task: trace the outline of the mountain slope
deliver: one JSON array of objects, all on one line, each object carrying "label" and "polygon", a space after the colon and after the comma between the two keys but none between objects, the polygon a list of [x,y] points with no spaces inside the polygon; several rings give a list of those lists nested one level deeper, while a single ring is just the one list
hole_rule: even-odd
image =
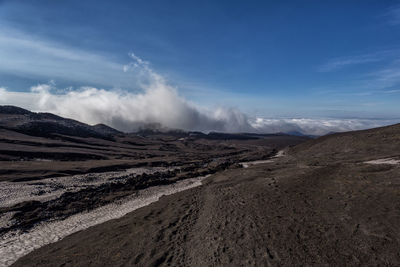
[{"label": "mountain slope", "polygon": [[395,125],[365,130],[331,134],[312,140],[303,143],[291,149],[291,153],[299,159],[303,159],[306,161],[317,161],[327,163],[337,160],[341,160],[364,161],[384,157],[396,157],[400,156],[400,124],[395,124]]},{"label": "mountain slope", "polygon": [[20,108],[12,106],[0,106],[0,180],[20,180],[35,179],[93,172],[100,172],[125,169],[134,167],[153,166],[185,165],[205,163],[212,161],[231,162],[260,159],[267,157],[276,150],[289,145],[294,145],[306,140],[308,138],[285,135],[272,135],[252,137],[241,134],[213,134],[195,133],[180,131],[168,131],[164,132],[147,130],[137,133],[125,134],[103,124],[91,126],[74,120],[68,119],[49,113],[36,113]]},{"label": "mountain slope", "polygon": [[226,170],[210,177],[200,187],[165,197],[159,201],[129,214],[117,220],[112,220],[72,235],[56,243],[43,247],[20,259],[15,266],[87,265],[192,266],[400,266],[400,164],[368,164],[365,160],[398,156],[400,131],[399,124],[388,127],[326,136],[300,144],[288,150],[283,157],[247,168]]},{"label": "mountain slope", "polygon": [[15,131],[34,136],[49,137],[57,134],[84,137],[92,137],[109,139],[112,135],[122,133],[105,125],[99,125],[91,126],[71,119],[67,119],[50,113],[35,113],[18,107],[10,106],[0,106],[0,126],[1,128]]}]

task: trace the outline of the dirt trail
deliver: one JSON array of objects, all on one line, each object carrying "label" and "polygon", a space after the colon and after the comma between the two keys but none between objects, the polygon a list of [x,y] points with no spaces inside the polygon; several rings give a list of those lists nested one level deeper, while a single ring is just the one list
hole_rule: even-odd
[{"label": "dirt trail", "polygon": [[202,186],[172,195],[164,197],[159,201],[122,217],[71,235],[56,243],[37,250],[19,260],[14,266],[80,266],[119,265],[156,266],[160,265],[183,266],[282,266],[305,265],[311,266],[400,265],[400,228],[400,169],[396,166],[376,166],[365,164],[338,162],[331,166],[312,166],[300,164],[292,159],[282,158],[276,162],[220,172],[207,179]]}]

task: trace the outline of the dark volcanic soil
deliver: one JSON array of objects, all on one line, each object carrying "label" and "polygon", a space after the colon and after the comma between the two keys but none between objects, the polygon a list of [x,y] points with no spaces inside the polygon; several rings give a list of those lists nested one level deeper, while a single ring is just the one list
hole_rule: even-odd
[{"label": "dark volcanic soil", "polygon": [[214,159],[225,160],[234,159],[238,161],[253,160],[267,157],[273,151],[289,145],[293,145],[303,142],[309,138],[284,135],[274,135],[260,136],[256,139],[248,137],[240,140],[228,136],[227,139],[212,138],[208,136],[192,137],[187,134],[182,137],[169,134],[152,135],[143,137],[136,134],[118,135],[114,136],[112,141],[99,138],[56,135],[49,137],[36,137],[0,128],[0,181],[21,181],[36,180],[46,178],[98,172],[114,171],[137,167],[174,166],[178,165],[182,166],[194,163],[208,163]]},{"label": "dark volcanic soil", "polygon": [[0,106],[0,181],[21,181],[36,180],[51,177],[56,177],[98,172],[115,171],[144,166],[152,167],[159,166],[189,166],[193,164],[206,164],[217,159],[221,161],[239,161],[252,160],[268,157],[271,152],[286,146],[298,144],[310,138],[280,134],[261,135],[251,134],[237,134],[186,132],[177,130],[173,131],[163,132],[148,130],[130,134],[122,133],[105,125],[98,125],[92,126],[76,121],[64,118],[48,113],[34,113],[14,106]]},{"label": "dark volcanic soil", "polygon": [[[203,186],[162,198],[160,201],[131,213],[120,219],[107,222],[67,237],[59,242],[41,248],[15,262],[15,266],[155,266],[159,265],[184,266],[211,266],[215,265],[236,266],[293,266],[306,265],[319,266],[323,265],[336,266],[400,266],[400,165],[371,165],[357,159],[359,155],[351,150],[351,143],[347,143],[350,151],[342,158],[333,153],[320,154],[318,162],[314,156],[311,160],[296,148],[274,162],[253,166],[246,169],[231,169],[215,174],[207,180]],[[386,145],[380,150],[377,143],[370,143],[362,131],[356,139],[359,146],[364,139],[364,145],[374,149],[378,155],[395,156],[396,151],[389,151]],[[316,140],[303,145],[311,153],[321,146],[320,140]],[[374,137],[389,134],[385,129],[378,132],[366,132]],[[362,157],[370,159],[374,154],[369,154]],[[398,140],[399,132],[395,136],[390,140]]]},{"label": "dark volcanic soil", "polygon": [[[97,172],[141,166],[178,166],[183,172],[174,171],[149,177],[134,177],[126,182],[86,189],[73,193],[66,193],[57,199],[46,202],[21,203],[11,209],[19,219],[17,228],[29,228],[38,221],[47,220],[56,214],[68,216],[83,209],[105,204],[132,193],[138,188],[167,183],[201,174],[214,173],[202,186],[161,198],[158,202],[137,210],[119,219],[112,220],[71,235],[58,242],[40,248],[18,260],[14,266],[156,266],[160,265],[183,266],[304,266],[365,266],[400,266],[400,132],[400,125],[362,131],[331,135],[306,142],[286,150],[286,155],[274,161],[239,169],[238,162],[265,159],[283,147],[300,143],[307,138],[282,135],[210,134],[173,132],[168,134],[151,132],[140,135],[109,134],[111,130],[102,126],[90,126],[46,114],[34,114],[12,110],[13,114],[7,109],[1,118],[0,141],[0,180],[15,181],[38,179],[48,176],[59,176],[77,173]],[[55,132],[45,134],[39,126],[44,120]],[[365,162],[382,159],[392,164],[370,164]],[[9,211],[9,206],[2,211]]]}]

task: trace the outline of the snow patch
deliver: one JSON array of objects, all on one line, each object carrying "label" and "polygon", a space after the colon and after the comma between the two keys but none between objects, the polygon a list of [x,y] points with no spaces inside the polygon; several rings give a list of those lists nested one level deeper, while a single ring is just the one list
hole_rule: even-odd
[{"label": "snow patch", "polygon": [[256,161],[244,162],[239,163],[243,168],[247,168],[251,166],[261,164],[274,162],[275,161],[271,159],[269,160],[260,160]]},{"label": "snow patch", "polygon": [[92,226],[103,223],[110,220],[119,218],[137,209],[148,205],[159,200],[162,195],[169,195],[195,187],[200,186],[202,182],[208,176],[204,176],[180,181],[174,184],[161,186],[157,186],[138,191],[137,193],[131,196],[88,212],[79,213],[62,220],[57,220],[48,222],[44,222],[25,232],[18,231],[8,232],[0,237],[0,266],[9,266],[20,258],[36,249],[48,244],[56,242],[69,235],[79,231],[84,230]]},{"label": "snow patch", "polygon": [[98,186],[107,183],[121,182],[127,179],[133,175],[140,175],[144,173],[150,174],[156,172],[162,172],[173,168],[153,167],[151,168],[133,168],[122,171],[107,172],[101,173],[91,173],[87,174],[44,179],[35,181],[23,182],[0,182],[0,207],[8,207],[26,201],[36,200],[37,201],[46,201],[60,197],[64,192],[74,192],[93,186]]},{"label": "snow patch", "polygon": [[283,157],[285,152],[283,151],[285,150],[279,150],[276,155],[267,160],[261,160],[245,162],[241,162],[239,163],[243,168],[247,168],[251,166],[261,164],[270,163],[274,162],[277,158]]},{"label": "snow patch", "polygon": [[383,159],[378,159],[364,162],[364,163],[369,164],[384,164],[395,165],[400,164],[400,160],[395,159],[391,158],[385,158]]}]

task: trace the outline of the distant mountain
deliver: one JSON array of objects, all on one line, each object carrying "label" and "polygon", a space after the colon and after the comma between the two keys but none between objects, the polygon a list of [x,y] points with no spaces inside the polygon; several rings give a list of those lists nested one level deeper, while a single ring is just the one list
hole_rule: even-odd
[{"label": "distant mountain", "polygon": [[[32,136],[50,137],[56,135],[63,135],[83,137],[90,137],[108,139],[123,133],[115,129],[104,124],[98,124],[93,126],[71,119],[64,118],[51,113],[37,113],[15,106],[0,106],[0,128],[8,129]],[[261,139],[270,136],[279,136],[292,135],[306,138],[313,137],[296,133],[259,134],[255,133],[228,133],[214,132],[206,133],[194,131],[185,131],[178,129],[167,129],[158,124],[150,124],[134,134],[145,137],[158,138],[184,138],[218,140],[246,140]]]},{"label": "distant mountain", "polygon": [[6,114],[23,115],[29,115],[33,113],[25,109],[18,107],[14,106],[4,105],[5,106],[0,106],[0,114]]},{"label": "distant mountain", "polygon": [[[290,134],[281,133],[273,134],[268,134],[246,133],[234,133],[212,132],[206,133],[195,131],[171,130],[142,129],[136,133],[141,136],[157,138],[158,137],[163,137],[186,138],[198,139],[219,140],[249,140],[262,139],[266,137],[290,136]],[[303,135],[294,135],[292,136],[304,137],[305,140],[310,137]]]},{"label": "distant mountain", "polygon": [[[314,138],[320,137],[316,135],[309,135],[302,133],[298,131],[291,131],[289,132],[285,132],[285,134],[296,136],[300,136]],[[335,132],[329,132],[331,133],[327,133],[330,134]]]},{"label": "distant mountain", "polygon": [[13,106],[0,106],[0,128],[12,130],[29,135],[47,137],[58,135],[56,134],[83,137],[90,137],[110,139],[114,134],[120,134],[121,132],[103,124],[100,124],[93,126],[70,119],[68,119],[49,113],[37,113]]},{"label": "distant mountain", "polygon": [[111,127],[104,124],[97,124],[93,126],[92,125],[92,130],[93,128],[96,132],[101,133],[105,135],[110,135],[123,134],[123,133]]}]

